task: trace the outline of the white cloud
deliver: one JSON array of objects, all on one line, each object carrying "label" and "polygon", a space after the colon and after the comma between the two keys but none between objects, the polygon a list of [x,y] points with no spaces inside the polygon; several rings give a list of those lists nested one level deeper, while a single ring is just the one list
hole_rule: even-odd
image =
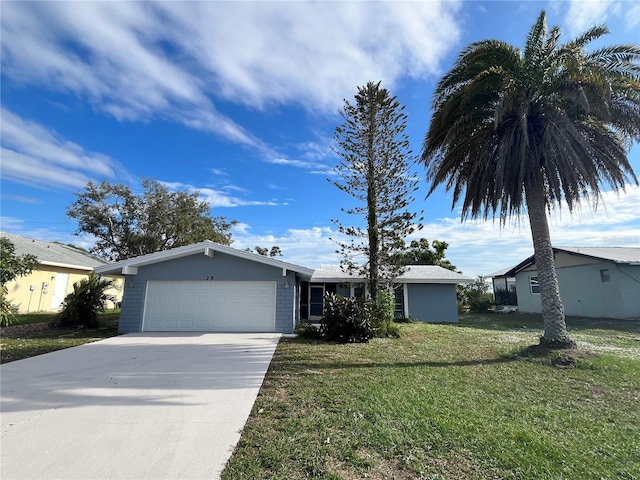
[{"label": "white cloud", "polygon": [[[504,268],[515,265],[533,253],[530,229],[526,218],[508,224],[502,229],[498,222],[473,220],[462,223],[459,218],[446,217],[425,224],[423,229],[415,234],[412,238],[424,237],[431,241],[435,239],[448,242],[447,258],[468,276],[487,275]],[[619,200],[615,193],[605,193],[603,203],[607,208],[600,208],[595,212],[583,212],[582,218],[571,218],[566,210],[561,217],[556,214],[550,218],[550,232],[554,246],[611,246],[640,247],[640,187],[628,188],[626,194],[621,194]],[[288,229],[282,234],[253,234],[249,225],[244,224],[234,232],[234,248],[252,248],[256,245],[267,246],[279,245],[284,254],[283,260],[317,269],[321,264],[338,264],[341,258],[335,253],[338,245],[329,238],[340,239],[339,233],[332,227],[314,227],[306,229]]]},{"label": "white cloud", "polygon": [[31,228],[26,226],[24,220],[16,217],[0,216],[0,230],[29,238],[74,245],[88,250],[95,245],[96,241],[94,237],[86,235],[76,235],[68,231],[56,230],[53,228]]},{"label": "white cloud", "polygon": [[298,103],[312,111],[333,111],[356,85],[375,78],[391,84],[401,75],[421,76],[437,69],[444,54],[460,34],[454,18],[459,2],[301,2],[203,2],[194,4],[192,9],[185,9],[183,5],[164,1],[159,6],[173,23],[176,33],[174,41],[200,64],[210,76],[224,98],[262,109],[272,103]]},{"label": "white cloud", "polygon": [[626,14],[626,26],[629,30],[633,30],[634,28],[637,33],[637,30],[640,26],[640,5],[636,5],[636,6],[629,9]]},{"label": "white cloud", "polygon": [[[596,25],[606,24],[613,20],[622,16],[626,19],[627,27],[631,29],[634,25],[638,23],[638,11],[633,9],[628,9],[632,2],[615,0],[569,0],[564,21],[568,28],[567,33],[572,37]],[[564,0],[560,1],[556,1],[556,7],[560,6],[564,8],[567,4]],[[632,18],[636,15],[635,20]]]},{"label": "white cloud", "polygon": [[38,198],[29,197],[21,195],[14,195],[6,194],[8,195],[3,194],[1,198],[6,198],[7,200],[11,200],[27,204],[31,204],[33,205],[40,204],[41,202]]},{"label": "white cloud", "polygon": [[310,169],[317,168],[318,164],[314,162],[310,162],[298,160],[289,159],[278,157],[280,158],[275,158],[267,159],[266,161],[273,164],[278,165],[291,166],[299,168],[303,168]]},{"label": "white cloud", "polygon": [[24,119],[2,107],[0,123],[0,133],[2,148],[2,176],[7,179],[38,186],[71,189],[84,187],[89,180],[96,179],[115,178],[117,169],[120,175],[126,175],[125,171],[114,161],[106,155],[87,151],[79,145],[63,138],[56,132],[33,122]]},{"label": "white cloud", "polygon": [[289,229],[280,235],[268,234],[255,234],[251,232],[251,225],[241,224],[240,228],[236,227],[233,232],[233,247],[241,249],[248,248],[254,248],[256,245],[269,248],[276,245],[280,247],[283,253],[282,260],[314,269],[322,264],[334,264],[339,263],[340,259],[335,253],[337,246],[330,238],[335,238],[340,235],[330,227],[314,227],[307,229]]},{"label": "white cloud", "polygon": [[220,99],[258,109],[284,104],[300,105],[309,111],[336,112],[345,96],[350,96],[355,85],[380,78],[390,89],[401,76],[427,76],[438,72],[440,61],[461,35],[455,18],[460,1],[431,1],[427,2],[191,2],[4,2],[2,14],[2,73],[17,83],[37,85],[86,98],[97,108],[121,120],[146,120],[152,118],[167,118],[198,130],[214,132],[230,140],[265,151],[270,149],[237,123],[217,110],[214,102]]},{"label": "white cloud", "polygon": [[217,189],[206,187],[202,188],[191,185],[178,182],[165,182],[161,181],[162,184],[171,190],[185,190],[193,192],[198,191],[202,199],[208,203],[211,208],[226,207],[251,206],[275,206],[279,204],[273,200],[264,201],[250,200],[243,199],[229,194],[224,190],[245,191],[239,187],[228,186]]}]

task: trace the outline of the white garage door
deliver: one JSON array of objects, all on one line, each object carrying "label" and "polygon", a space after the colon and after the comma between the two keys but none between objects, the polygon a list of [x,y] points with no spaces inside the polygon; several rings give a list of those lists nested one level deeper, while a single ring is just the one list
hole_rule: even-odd
[{"label": "white garage door", "polygon": [[148,281],[143,320],[143,331],[206,331],[271,332],[275,331],[275,312],[276,282],[260,282],[178,281]]}]

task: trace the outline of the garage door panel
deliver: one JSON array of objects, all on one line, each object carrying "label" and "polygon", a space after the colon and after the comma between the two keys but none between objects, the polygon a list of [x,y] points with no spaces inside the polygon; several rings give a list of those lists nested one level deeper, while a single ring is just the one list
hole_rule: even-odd
[{"label": "garage door panel", "polygon": [[228,282],[206,281],[148,281],[143,320],[143,331],[236,331],[273,332],[275,328],[275,304],[276,286],[275,282]]}]

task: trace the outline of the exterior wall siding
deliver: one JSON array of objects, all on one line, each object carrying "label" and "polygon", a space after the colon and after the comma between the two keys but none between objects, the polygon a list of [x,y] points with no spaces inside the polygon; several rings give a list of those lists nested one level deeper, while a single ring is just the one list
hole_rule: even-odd
[{"label": "exterior wall siding", "polygon": [[[640,317],[640,266],[624,265],[617,265],[610,262],[588,263],[581,262],[580,265],[557,268],[558,281],[566,315],[573,316],[599,318],[615,318],[620,319]],[[516,274],[516,283],[519,311],[527,313],[541,313],[540,295],[531,292],[530,285],[530,277],[538,275],[534,269]],[[607,270],[609,281],[602,282],[601,270]]]},{"label": "exterior wall siding", "polygon": [[408,314],[413,319],[425,322],[434,322],[457,323],[458,321],[456,286],[452,284],[407,284],[407,298],[406,298]]},{"label": "exterior wall siding", "polygon": [[[180,281],[275,281],[277,285],[276,292],[276,312],[275,331],[281,333],[292,333],[294,328],[294,304],[296,280],[294,272],[288,271],[286,276],[282,276],[282,269],[221,253],[216,251],[213,257],[198,254],[139,267],[137,275],[127,275],[119,328],[122,333],[141,332],[147,282],[151,280]],[[287,281],[289,288],[284,288]]]},{"label": "exterior wall siding", "polygon": [[[19,313],[58,311],[58,306],[51,305],[57,281],[61,281],[64,277],[58,275],[63,274],[69,275],[64,286],[65,296],[73,291],[73,285],[83,279],[88,278],[89,272],[70,268],[41,265],[39,269],[26,276],[20,277],[6,284],[8,292],[7,298],[9,302],[17,306]],[[121,289],[122,280],[115,278],[111,278],[116,281],[117,289],[111,289],[108,293],[116,298],[116,302],[121,300]],[[44,281],[49,284],[47,290],[42,289]],[[29,290],[32,284],[37,288],[33,291]],[[112,308],[116,305],[109,303],[108,308]]]},{"label": "exterior wall siding", "polygon": [[623,301],[623,318],[633,318],[640,319],[640,265],[617,265],[617,276],[619,279],[621,297]]}]

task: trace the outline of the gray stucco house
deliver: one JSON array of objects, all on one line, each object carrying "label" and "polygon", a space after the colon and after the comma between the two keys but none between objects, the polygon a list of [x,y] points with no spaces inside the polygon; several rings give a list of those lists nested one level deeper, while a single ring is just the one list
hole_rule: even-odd
[{"label": "gray stucco house", "polygon": [[[322,310],[322,298],[327,291],[349,296],[363,295],[362,279],[349,277],[336,266],[326,266],[316,270],[207,241],[195,244],[125,260],[96,268],[96,273],[103,275],[119,275],[124,277],[124,290],[119,330],[123,333],[155,331],[273,332],[292,333],[301,320],[312,320],[320,317]],[[396,291],[398,314],[419,320],[434,322],[458,322],[455,284],[473,281],[468,278],[440,267],[426,266],[414,266],[398,280],[400,286]]]},{"label": "gray stucco house", "polygon": [[[572,316],[612,318],[621,319],[640,318],[640,248],[624,247],[558,247],[553,249],[561,297],[563,301],[566,315]],[[505,297],[504,286],[515,285],[518,311],[528,313],[541,313],[541,304],[535,259],[532,255],[514,267],[492,274],[497,301]]]}]

